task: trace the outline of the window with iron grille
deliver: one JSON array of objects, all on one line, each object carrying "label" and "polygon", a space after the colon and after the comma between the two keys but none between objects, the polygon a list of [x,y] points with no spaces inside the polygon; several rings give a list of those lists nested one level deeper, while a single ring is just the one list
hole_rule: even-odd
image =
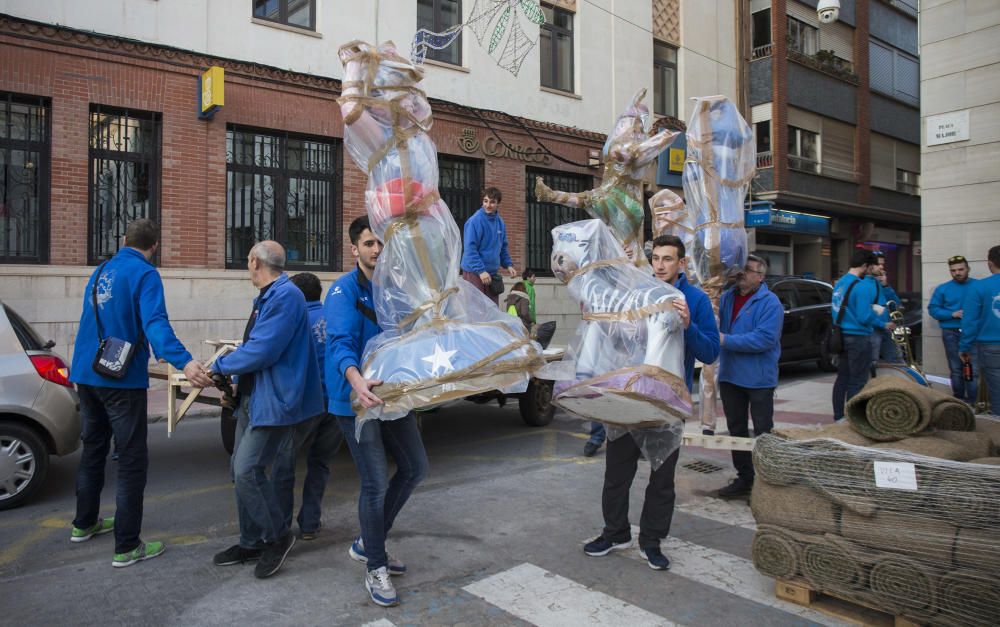
[{"label": "window with iron grille", "polygon": [[586,211],[552,203],[539,202],[534,196],[535,176],[541,176],[547,186],[555,190],[571,192],[584,192],[592,186],[592,177],[585,175],[577,175],[539,170],[527,169],[525,185],[526,191],[527,253],[527,267],[544,276],[552,276],[550,259],[552,251],[552,241],[551,230],[558,225],[591,218]]},{"label": "window with iron grille", "polygon": [[253,16],[256,18],[296,27],[315,31],[316,17],[316,0],[253,0]]},{"label": "window with iron grille", "polygon": [[654,114],[677,117],[677,49],[659,41],[654,41]]},{"label": "window with iron grille", "polygon": [[449,207],[460,231],[464,231],[464,223],[482,206],[483,190],[483,162],[479,160],[461,158],[440,154],[438,158],[439,176],[439,192],[441,197]]},{"label": "window with iron grille", "polygon": [[540,26],[541,86],[573,93],[574,88],[573,79],[574,70],[573,49],[573,13],[562,9],[542,4],[541,7],[545,16],[545,23]]},{"label": "window with iron grille", "polygon": [[158,219],[159,205],[161,146],[161,117],[159,113],[120,109],[92,105],[90,115],[89,142],[89,182],[88,261],[92,264],[97,264],[113,256],[120,248],[126,227],[131,221],[141,218]]},{"label": "window with iron grille", "polygon": [[[432,32],[440,33],[460,24],[462,20],[462,5],[461,0],[417,0],[417,29],[425,28]],[[462,36],[460,33],[453,42],[443,49],[439,50],[427,48],[426,58],[442,62],[460,66],[462,62]]]},{"label": "window with iron grille", "polygon": [[262,240],[275,240],[286,248],[286,267],[292,269],[335,270],[339,268],[340,213],[339,142],[293,135],[281,132],[262,131],[230,126],[227,131],[227,153],[226,264],[227,268],[243,268],[252,245]]},{"label": "window with iron grille", "polygon": [[0,93],[0,263],[45,263],[48,256],[49,179],[50,171],[49,102],[43,98]]}]

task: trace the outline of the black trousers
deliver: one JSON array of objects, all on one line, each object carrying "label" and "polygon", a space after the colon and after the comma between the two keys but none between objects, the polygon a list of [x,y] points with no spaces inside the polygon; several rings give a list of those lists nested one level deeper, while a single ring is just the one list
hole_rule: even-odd
[{"label": "black trousers", "polygon": [[[602,498],[602,507],[605,525],[602,536],[615,542],[626,542],[632,537],[628,516],[630,489],[636,473],[640,450],[635,441],[629,434],[607,442],[606,466]],[[675,501],[674,477],[679,455],[679,448],[664,461],[660,467],[651,473],[646,489],[644,502],[640,520],[639,548],[659,548],[661,540],[668,535],[672,519]]]},{"label": "black trousers", "polygon": [[[748,412],[753,421],[755,437],[770,432],[773,427],[773,410],[774,388],[746,388],[726,382],[719,382],[720,395],[730,435],[736,437],[749,437],[749,427]],[[739,478],[749,482],[754,480],[754,472],[751,451],[734,451],[732,453],[733,463]]]}]

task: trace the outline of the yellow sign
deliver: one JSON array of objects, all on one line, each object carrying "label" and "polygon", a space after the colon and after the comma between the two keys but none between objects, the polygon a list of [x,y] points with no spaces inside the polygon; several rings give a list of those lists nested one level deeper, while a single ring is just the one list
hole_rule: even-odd
[{"label": "yellow sign", "polygon": [[206,113],[213,112],[224,105],[224,68],[217,66],[212,66],[201,75],[201,102],[200,109],[202,113]]},{"label": "yellow sign", "polygon": [[682,172],[685,159],[685,150],[682,148],[669,148],[669,172]]}]

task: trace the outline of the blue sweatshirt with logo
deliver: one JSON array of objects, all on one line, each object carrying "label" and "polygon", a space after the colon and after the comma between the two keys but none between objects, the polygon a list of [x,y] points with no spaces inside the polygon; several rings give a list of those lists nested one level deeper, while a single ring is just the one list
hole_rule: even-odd
[{"label": "blue sweatshirt with logo", "polygon": [[[165,359],[180,370],[193,358],[177,338],[169,322],[165,305],[162,280],[156,269],[140,251],[126,246],[104,265],[98,278],[96,269],[88,281],[71,365],[70,380],[75,383],[95,386],[128,389],[148,389],[148,364],[151,344],[155,355]],[[105,377],[95,372],[92,367],[99,345],[92,293],[97,280],[97,304],[104,339],[110,336],[134,343],[138,341],[141,327],[147,341],[137,346],[134,357],[127,370],[124,378],[116,379]]]},{"label": "blue sweatshirt with logo", "polygon": [[464,223],[463,250],[461,262],[461,270],[478,274],[484,271],[494,275],[501,267],[509,267],[513,265],[509,254],[506,227],[498,212],[488,213],[481,207],[477,212]]},{"label": "blue sweatshirt with logo", "polygon": [[960,352],[970,352],[974,344],[1000,344],[1000,273],[977,281],[967,293],[963,306],[963,317],[961,321],[961,333],[959,347]]},{"label": "blue sweatshirt with logo", "polygon": [[969,278],[963,283],[959,283],[954,280],[949,281],[936,287],[932,295],[928,308],[929,314],[939,322],[941,328],[955,330],[962,328],[962,319],[952,317],[954,311],[962,310],[965,299],[972,290],[972,286],[976,283],[975,279]]},{"label": "blue sweatshirt with logo", "polygon": [[784,309],[776,295],[763,282],[739,311],[734,321],[732,317],[736,288],[730,288],[720,297],[719,316],[719,330],[725,337],[720,350],[718,374],[719,381],[747,388],[775,388],[778,383],[778,365],[781,349]]},{"label": "blue sweatshirt with logo", "polygon": [[310,328],[315,345],[320,377],[324,398],[324,404],[327,397],[325,373],[325,353],[327,336],[326,325],[322,302],[318,300],[316,301],[307,301],[306,304]]},{"label": "blue sweatshirt with logo", "polygon": [[367,342],[381,331],[376,319],[371,283],[359,269],[355,268],[352,272],[345,274],[330,287],[323,305],[324,316],[327,321],[326,353],[324,371],[328,396],[328,412],[340,416],[355,416],[350,397],[352,389],[345,376],[351,365],[362,371],[361,358]]},{"label": "blue sweatshirt with logo", "polygon": [[684,360],[684,376],[689,392],[693,390],[693,378],[695,359],[709,365],[718,358],[720,350],[719,330],[709,298],[702,290],[688,282],[682,271],[673,285],[684,294],[690,314],[690,323],[684,334],[685,355]]},{"label": "blue sweatshirt with logo", "polygon": [[[844,335],[870,335],[876,326],[885,326],[879,324],[879,317],[872,308],[872,304],[877,304],[876,284],[874,280],[863,280],[848,272],[836,283],[832,297],[831,310],[832,319],[835,324],[842,306],[847,307],[839,324]],[[858,281],[858,284],[850,291],[849,302],[844,303],[844,297],[850,286]]]}]

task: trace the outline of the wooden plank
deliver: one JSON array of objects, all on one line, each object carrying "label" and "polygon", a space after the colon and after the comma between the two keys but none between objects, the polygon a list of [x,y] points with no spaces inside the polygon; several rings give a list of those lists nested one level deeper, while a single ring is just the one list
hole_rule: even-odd
[{"label": "wooden plank", "polygon": [[682,444],[689,446],[694,446],[711,449],[752,451],[754,444],[754,438],[747,438],[717,435],[709,436],[696,433],[685,433],[682,437]]},{"label": "wooden plank", "polygon": [[172,436],[175,425],[174,419],[176,408],[176,399],[177,387],[173,384],[174,368],[169,364],[167,364],[166,373],[166,378],[168,382],[167,387],[167,430],[168,438]]},{"label": "wooden plank", "polygon": [[869,607],[861,603],[832,594],[816,591],[804,582],[795,582],[776,580],[775,589],[776,597],[835,617],[853,624],[868,627],[915,627],[919,625],[905,618],[877,609]]}]

